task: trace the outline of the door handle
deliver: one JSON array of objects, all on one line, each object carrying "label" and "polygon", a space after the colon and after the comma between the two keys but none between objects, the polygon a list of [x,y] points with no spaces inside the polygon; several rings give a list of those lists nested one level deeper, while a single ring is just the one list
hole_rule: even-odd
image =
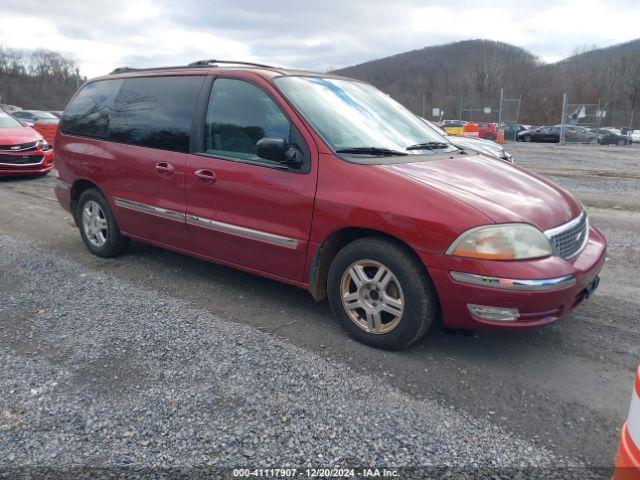
[{"label": "door handle", "polygon": [[206,169],[199,169],[195,171],[195,175],[197,179],[197,181],[203,184],[210,185],[216,182],[216,176],[214,172],[210,170]]},{"label": "door handle", "polygon": [[161,175],[167,177],[171,177],[174,173],[174,169],[175,171],[173,164],[166,162],[158,162],[155,166],[156,172]]}]

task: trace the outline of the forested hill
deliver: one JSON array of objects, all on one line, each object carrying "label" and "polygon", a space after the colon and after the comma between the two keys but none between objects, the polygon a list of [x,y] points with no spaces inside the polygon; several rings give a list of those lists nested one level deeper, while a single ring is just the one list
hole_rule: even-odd
[{"label": "forested hill", "polygon": [[[337,73],[370,82],[396,98],[416,113],[420,113],[424,107],[428,114],[434,106],[445,110],[447,118],[457,118],[461,103],[463,108],[497,106],[500,89],[504,88],[508,98],[522,96],[521,121],[531,123],[559,122],[562,94],[567,92],[571,103],[601,103],[612,111],[627,115],[633,109],[640,107],[640,39],[631,42],[578,53],[557,63],[547,64],[526,50],[506,43],[484,40],[470,40],[430,47],[394,55],[338,70]],[[485,118],[476,119],[495,120],[495,110]]]}]

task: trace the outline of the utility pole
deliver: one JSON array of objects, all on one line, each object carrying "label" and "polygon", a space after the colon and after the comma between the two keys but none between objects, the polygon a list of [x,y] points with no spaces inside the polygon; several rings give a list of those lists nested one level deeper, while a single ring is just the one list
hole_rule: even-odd
[{"label": "utility pole", "polygon": [[424,94],[422,94],[422,117],[425,118],[426,118],[426,95]]},{"label": "utility pole", "polygon": [[563,95],[562,113],[561,126],[560,137],[559,141],[560,145],[564,145],[565,143],[565,128],[567,112],[567,95],[565,92]]},{"label": "utility pole", "polygon": [[502,122],[502,114],[504,95],[504,90],[505,89],[501,88],[500,93],[500,100],[498,116],[498,128],[499,128]]}]

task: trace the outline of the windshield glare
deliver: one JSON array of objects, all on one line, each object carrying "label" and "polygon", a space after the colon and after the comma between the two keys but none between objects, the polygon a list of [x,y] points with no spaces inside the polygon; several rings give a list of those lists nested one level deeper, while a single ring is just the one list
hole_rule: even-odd
[{"label": "windshield glare", "polygon": [[[334,150],[363,147],[373,147],[400,151],[411,154],[424,154],[427,150],[416,150],[406,151],[407,147],[428,142],[447,142],[444,138],[426,125],[416,116],[390,97],[368,84],[340,79],[313,77],[289,76],[274,79],[277,86]],[[452,145],[436,152],[444,152],[456,150]]]},{"label": "windshield glare", "polygon": [[23,125],[8,114],[4,112],[0,111],[0,128],[13,128],[20,127]]}]

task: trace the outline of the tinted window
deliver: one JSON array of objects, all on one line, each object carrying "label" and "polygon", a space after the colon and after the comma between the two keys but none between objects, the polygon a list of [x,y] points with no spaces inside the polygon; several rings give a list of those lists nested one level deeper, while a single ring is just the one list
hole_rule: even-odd
[{"label": "tinted window", "polygon": [[68,106],[64,113],[60,129],[65,133],[97,138],[107,138],[108,134],[109,121],[114,99],[123,80],[108,80],[89,83],[80,91]]},{"label": "tinted window", "polygon": [[256,155],[256,142],[265,137],[272,137],[289,139],[291,126],[289,121],[267,93],[258,87],[248,82],[239,80],[221,78],[215,80],[209,102],[205,127],[205,152],[266,163],[272,163],[267,160],[262,159]]},{"label": "tinted window", "polygon": [[204,76],[177,76],[173,77],[146,77],[125,79],[116,97],[110,117],[109,138],[114,141],[155,148],[184,152],[188,152],[193,116],[199,93],[205,78]]}]

